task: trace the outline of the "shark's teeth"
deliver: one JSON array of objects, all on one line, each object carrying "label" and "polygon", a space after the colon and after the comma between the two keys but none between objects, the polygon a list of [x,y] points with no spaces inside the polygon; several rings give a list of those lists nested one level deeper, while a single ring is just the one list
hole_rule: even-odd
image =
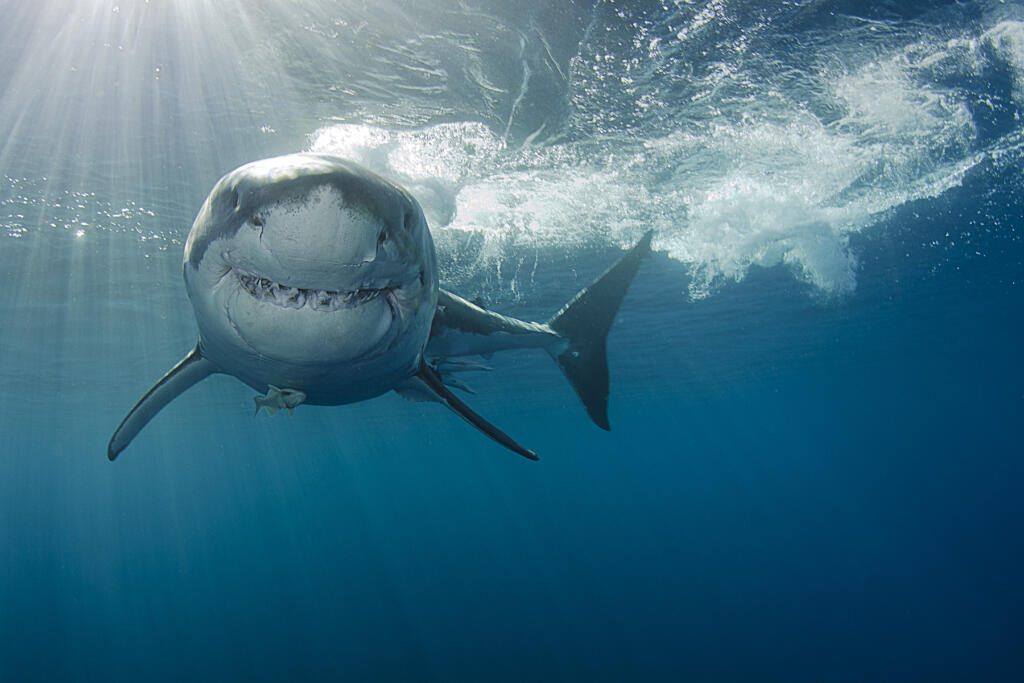
[{"label": "shark's teeth", "polygon": [[307,305],[314,310],[328,312],[363,304],[383,295],[391,295],[391,288],[365,288],[349,291],[339,291],[316,289],[307,289],[287,286],[265,279],[235,270],[235,276],[244,289],[253,297],[259,300],[288,308],[299,309]]}]

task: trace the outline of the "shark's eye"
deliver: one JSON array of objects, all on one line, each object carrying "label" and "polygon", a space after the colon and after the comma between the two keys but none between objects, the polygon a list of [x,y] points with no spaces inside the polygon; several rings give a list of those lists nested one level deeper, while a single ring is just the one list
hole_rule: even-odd
[{"label": "shark's eye", "polygon": [[389,239],[389,235],[386,229],[379,233],[377,242],[378,246],[382,245]]},{"label": "shark's eye", "polygon": [[264,221],[261,216],[256,215],[250,220],[254,226],[262,228],[264,225]]}]

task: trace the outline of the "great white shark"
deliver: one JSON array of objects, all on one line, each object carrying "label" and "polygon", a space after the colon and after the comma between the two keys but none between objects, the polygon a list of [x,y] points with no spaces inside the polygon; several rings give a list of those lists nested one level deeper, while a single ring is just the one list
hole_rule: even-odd
[{"label": "great white shark", "polygon": [[257,391],[256,409],[293,411],[300,404],[341,405],[369,399],[394,390],[408,397],[441,402],[497,443],[532,460],[538,457],[471,409],[451,388],[466,389],[453,373],[485,366],[463,358],[522,348],[545,348],[557,362],[595,424],[610,430],[607,412],[609,385],[605,340],[628,287],[651,246],[651,232],[545,323],[529,322],[502,315],[439,288],[435,249],[424,215],[417,201],[398,185],[354,163],[324,154],[295,154],[248,163],[219,179],[200,209],[184,246],[184,281],[200,332],[197,345],[140,399],[117,428],[108,444],[108,458],[113,461],[164,406],[201,380],[215,373],[230,374]]}]

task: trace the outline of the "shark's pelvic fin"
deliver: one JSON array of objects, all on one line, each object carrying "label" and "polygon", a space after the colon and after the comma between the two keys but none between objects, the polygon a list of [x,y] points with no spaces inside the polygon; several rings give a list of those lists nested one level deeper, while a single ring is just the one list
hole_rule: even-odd
[{"label": "shark's pelvic fin", "polygon": [[149,421],[168,403],[195,384],[218,370],[213,364],[203,356],[197,343],[195,348],[166,374],[140,399],[123,420],[113,435],[108,445],[108,459],[113,461]]},{"label": "shark's pelvic fin", "polygon": [[651,252],[652,229],[625,255],[589,286],[583,289],[550,320],[548,326],[567,339],[569,344],[554,357],[582,402],[587,412],[597,425],[606,430],[610,429],[608,414],[609,378],[606,350],[606,339],[624,296],[642,261]]},{"label": "shark's pelvic fin", "polygon": [[502,431],[475,412],[455,395],[444,383],[438,371],[427,363],[423,362],[416,376],[434,396],[440,402],[444,404],[473,426],[496,442],[518,454],[532,460],[539,460],[535,452],[522,446]]}]

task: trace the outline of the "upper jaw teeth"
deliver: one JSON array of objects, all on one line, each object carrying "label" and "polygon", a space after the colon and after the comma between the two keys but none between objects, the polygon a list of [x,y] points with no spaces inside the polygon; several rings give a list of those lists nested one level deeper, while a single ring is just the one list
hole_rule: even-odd
[{"label": "upper jaw teeth", "polygon": [[362,288],[350,291],[340,291],[316,289],[308,289],[286,286],[267,279],[235,271],[238,280],[244,289],[255,298],[288,308],[299,309],[307,305],[317,311],[333,311],[338,309],[368,302],[382,295],[390,294],[391,288]]}]

